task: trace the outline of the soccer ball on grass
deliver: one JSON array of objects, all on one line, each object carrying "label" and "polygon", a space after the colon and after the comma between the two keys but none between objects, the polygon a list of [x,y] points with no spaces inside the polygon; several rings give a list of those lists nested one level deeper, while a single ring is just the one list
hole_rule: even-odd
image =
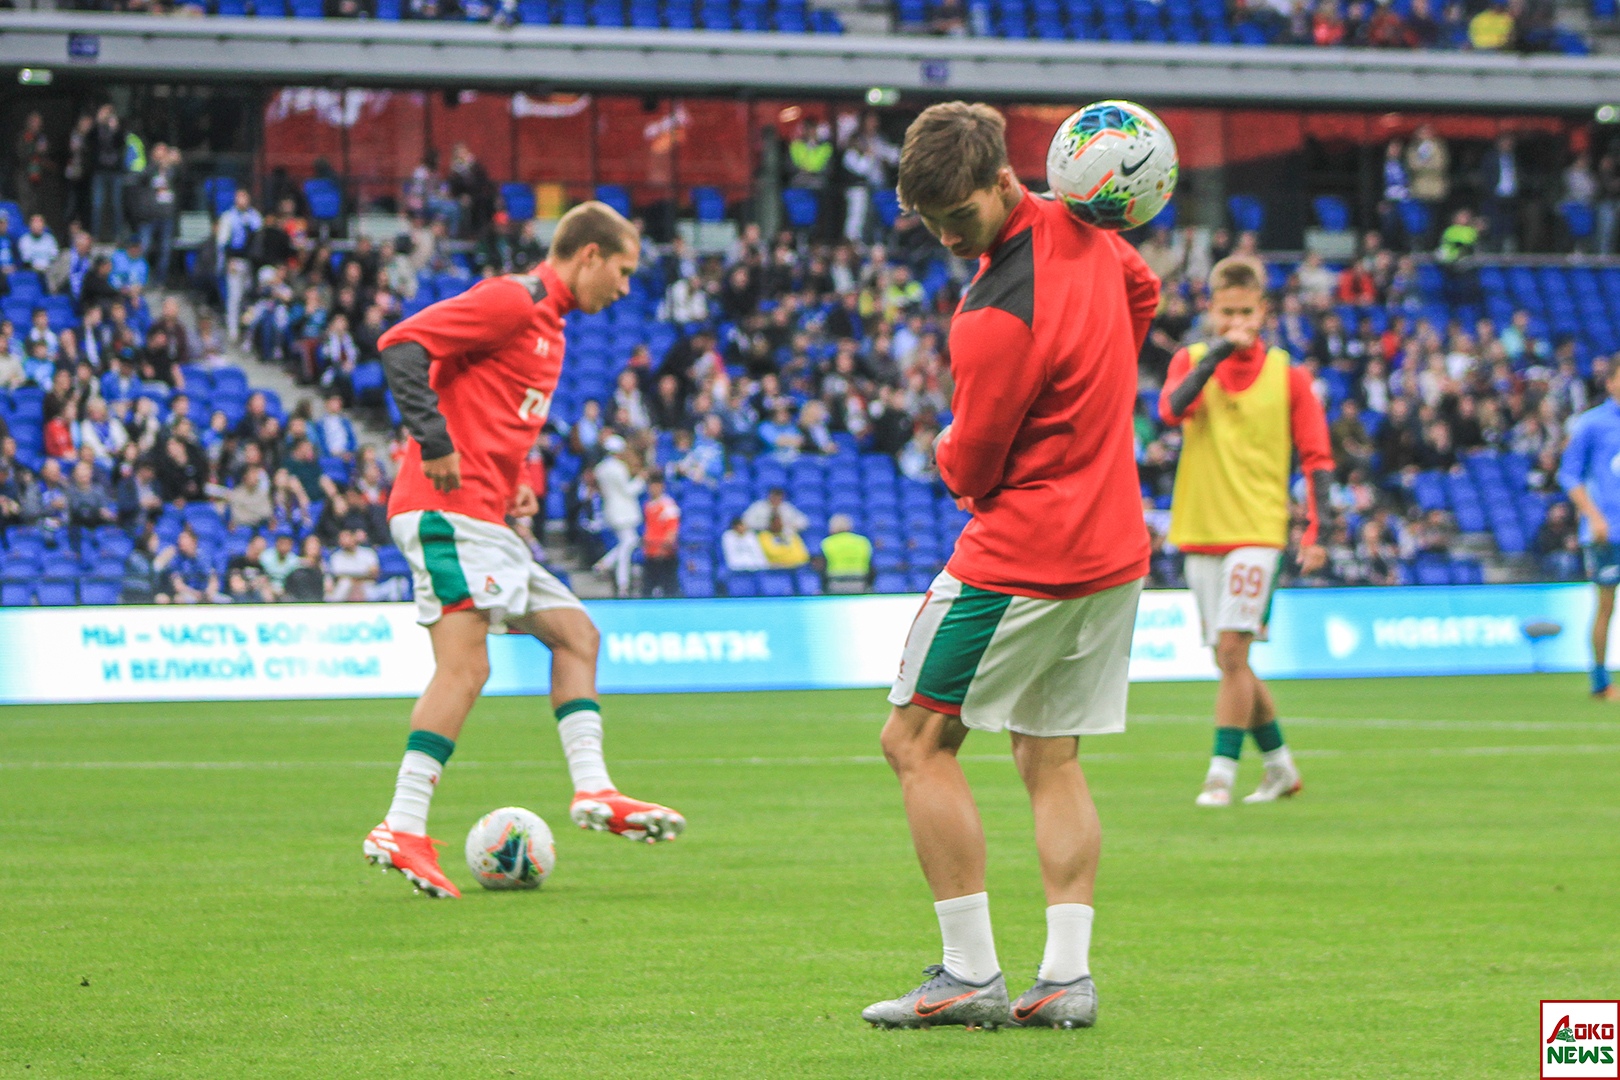
[{"label": "soccer ball on grass", "polygon": [[1130,101],[1108,100],[1087,106],[1069,116],[1059,127],[1050,144],[1047,160],[1048,186],[1076,217],[1090,225],[1113,230],[1127,230],[1149,223],[1172,197],[1178,176],[1178,157],[1174,140],[1164,123],[1151,111]]},{"label": "soccer ball on grass", "polygon": [[538,815],[520,807],[506,807],[488,813],[476,823],[469,833],[465,849],[468,866],[477,881],[487,890],[537,889],[554,868],[556,859],[553,835],[549,827]]}]

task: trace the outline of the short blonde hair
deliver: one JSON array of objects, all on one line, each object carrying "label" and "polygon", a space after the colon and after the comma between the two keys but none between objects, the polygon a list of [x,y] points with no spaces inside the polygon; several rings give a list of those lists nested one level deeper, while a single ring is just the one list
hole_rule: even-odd
[{"label": "short blonde hair", "polygon": [[1267,287],[1268,277],[1266,269],[1261,261],[1251,256],[1233,255],[1219,261],[1211,270],[1209,278],[1209,288],[1211,293],[1227,288],[1256,289],[1264,293]]},{"label": "short blonde hair", "polygon": [[589,244],[596,243],[603,257],[621,254],[639,244],[639,230],[613,207],[595,200],[582,203],[569,210],[560,218],[551,243],[551,252],[559,259],[567,260]]}]

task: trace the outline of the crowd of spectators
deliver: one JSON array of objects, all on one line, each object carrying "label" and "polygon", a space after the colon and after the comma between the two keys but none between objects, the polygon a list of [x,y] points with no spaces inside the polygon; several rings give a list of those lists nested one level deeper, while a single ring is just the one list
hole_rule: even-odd
[{"label": "crowd of spectators", "polygon": [[1232,0],[1233,27],[1255,26],[1271,43],[1320,47],[1366,47],[1392,49],[1463,48],[1484,51],[1550,52],[1585,51],[1581,37],[1557,27],[1555,0],[1411,0],[1403,4],[1390,0],[1262,0]]},{"label": "crowd of spectators", "polygon": [[[228,363],[230,342],[247,321],[219,323],[202,293],[186,297],[173,251],[180,153],[163,143],[146,144],[108,105],[79,118],[60,154],[54,152],[38,113],[28,115],[17,141],[19,166],[10,193],[28,225],[20,237],[8,237],[9,213],[0,210],[0,290],[9,316],[0,321],[0,388],[11,396],[0,422],[0,525],[51,551],[73,550],[109,575],[116,560],[126,602],[258,602],[281,599],[359,600],[402,595],[399,566],[380,567],[377,547],[389,543],[384,515],[391,464],[360,441],[345,407],[346,384],[329,376],[320,404],[308,398],[286,412],[275,394],[251,391],[243,374]],[[261,235],[245,191],[218,227],[218,267],[228,268],[240,241]]]},{"label": "crowd of spectators", "polygon": [[[1611,357],[1585,355],[1577,340],[1552,338],[1525,310],[1516,310],[1505,326],[1466,307],[1439,321],[1419,268],[1410,256],[1393,257],[1376,231],[1362,236],[1357,257],[1335,270],[1315,256],[1275,274],[1274,307],[1264,338],[1286,350],[1312,374],[1314,390],[1328,411],[1337,478],[1331,499],[1338,516],[1323,535],[1330,562],[1321,572],[1301,581],[1295,567],[1285,566],[1284,581],[1308,584],[1389,584],[1400,580],[1401,562],[1422,556],[1447,556],[1458,542],[1458,524],[1446,510],[1421,508],[1413,490],[1420,473],[1461,473],[1466,456],[1483,451],[1514,455],[1530,462],[1528,489],[1550,502],[1545,524],[1532,546],[1547,574],[1575,576],[1573,520],[1555,478],[1570,419],[1603,399]],[[1142,365],[1146,402],[1177,344],[1203,338],[1205,259],[1225,252],[1193,252],[1160,234],[1143,245],[1143,254],[1166,281],[1166,302],[1151,332]],[[1164,543],[1180,435],[1158,424],[1156,410],[1144,407],[1137,420],[1144,499],[1155,544],[1154,577],[1160,585],[1181,583],[1179,559]],[[1304,528],[1303,507],[1296,505],[1295,539]],[[1356,331],[1346,329],[1346,315],[1360,323]]]},{"label": "crowd of spectators", "polygon": [[[41,460],[0,442],[0,522],[54,535],[115,527],[131,537],[129,597],[163,599],[373,598],[401,592],[382,513],[403,433],[385,454],[362,443],[350,418],[354,408],[385,405],[376,345],[384,330],[449,288],[533,265],[545,252],[533,222],[512,221],[470,153],[456,147],[448,174],[426,160],[399,193],[411,227],[395,240],[334,243],[291,183],[239,190],[197,258],[219,282],[218,316],[202,294],[191,322],[172,293],[149,303],[148,292],[178,281],[162,214],[183,162],[169,146],[146,146],[107,109],[83,117],[60,156],[30,118],[17,144],[31,152],[13,187],[28,230],[0,247],[0,289],[38,293],[25,323],[1,325],[0,388],[42,394]],[[854,117],[837,125],[807,125],[788,148],[788,185],[823,196],[817,218],[769,237],[749,223],[722,252],[646,242],[637,290],[667,334],[627,352],[608,392],[558,406],[531,454],[532,484],[547,497],[542,515],[520,527],[538,555],[549,515],[624,594],[640,561],[643,592],[677,593],[683,557],[679,493],[718,485],[741,460],[874,454],[891,458],[905,482],[936,484],[932,445],[950,406],[947,324],[971,268],[946,257],[914,216],[884,212],[896,155],[876,123]],[[1607,360],[1547,331],[1526,311],[1496,322],[1479,311],[1475,253],[1517,246],[1518,159],[1511,139],[1492,149],[1483,204],[1459,207],[1447,147],[1430,129],[1389,146],[1385,179],[1389,205],[1421,201],[1450,223],[1422,234],[1397,213],[1359,238],[1356,258],[1337,267],[1312,254],[1277,271],[1268,337],[1310,368],[1331,417],[1341,515],[1324,537],[1333,558],[1314,582],[1383,583],[1400,579],[1405,560],[1452,549],[1457,525],[1443,510],[1419,511],[1411,489],[1416,472],[1451,470],[1476,449],[1512,451],[1533,461],[1532,487],[1552,495],[1554,464],[1570,416],[1599,399]],[[1256,250],[1256,236],[1219,230],[1149,231],[1139,246],[1167,287],[1142,360],[1139,463],[1158,584],[1180,582],[1179,558],[1163,544],[1178,438],[1157,424],[1151,398],[1176,347],[1203,336],[1203,275],[1226,252]],[[778,492],[742,513],[718,546],[728,569],[813,567],[844,589],[871,578],[871,545],[838,516],[812,525]],[[1564,174],[1567,195],[1592,207],[1597,250],[1612,250],[1620,198],[1615,156],[1579,152]],[[272,395],[221,390],[233,343],[285,367],[320,395],[286,412]],[[1549,556],[1571,550],[1569,513],[1554,506],[1536,543]],[[213,505],[223,531],[199,530],[191,505]],[[48,304],[70,304],[74,319],[54,322]],[[67,197],[49,221],[51,185]]]}]

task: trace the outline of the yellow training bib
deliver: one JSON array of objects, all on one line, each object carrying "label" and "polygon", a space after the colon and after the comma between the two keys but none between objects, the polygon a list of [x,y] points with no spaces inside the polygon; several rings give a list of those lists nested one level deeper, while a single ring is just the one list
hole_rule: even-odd
[{"label": "yellow training bib", "polygon": [[[1204,385],[1200,407],[1182,422],[1183,444],[1174,487],[1169,542],[1178,547],[1263,546],[1286,548],[1289,520],[1288,488],[1292,459],[1291,407],[1289,383],[1290,356],[1284,349],[1269,349],[1256,382],[1241,392],[1229,393],[1214,376]],[[1188,347],[1192,366],[1198,365],[1208,348],[1202,343]]]}]

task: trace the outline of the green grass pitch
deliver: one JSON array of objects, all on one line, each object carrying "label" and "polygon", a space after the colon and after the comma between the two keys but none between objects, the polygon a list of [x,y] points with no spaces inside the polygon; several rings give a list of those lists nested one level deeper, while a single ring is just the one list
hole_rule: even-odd
[{"label": "green grass pitch", "polygon": [[[937,930],[876,734],[885,709],[880,691],[626,697],[607,700],[610,764],[622,788],[682,808],[691,824],[681,841],[653,849],[566,828],[567,783],[549,712],[535,699],[485,700],[475,712],[435,801],[433,825],[465,900],[432,902],[362,862],[359,841],[384,812],[405,733],[405,701],[0,709],[0,1077],[1081,1077],[1477,1078],[1535,1076],[1539,998],[1620,996],[1620,798],[1620,712],[1586,700],[1579,676],[1277,683],[1274,692],[1306,777],[1305,794],[1288,804],[1201,812],[1192,806],[1208,753],[1211,684],[1134,686],[1131,731],[1081,746],[1106,829],[1093,960],[1101,995],[1101,1022],[1094,1031],[877,1032],[858,1021],[863,1004],[911,989],[937,954]],[[973,735],[964,750],[990,838],[990,888],[1001,956],[1015,995],[1038,963],[1045,928],[1026,803],[1001,738]],[[530,806],[558,829],[559,869],[540,893],[488,894],[471,885],[459,848],[478,814],[506,803]],[[1260,768],[1251,755],[1239,783],[1247,792]]]}]

